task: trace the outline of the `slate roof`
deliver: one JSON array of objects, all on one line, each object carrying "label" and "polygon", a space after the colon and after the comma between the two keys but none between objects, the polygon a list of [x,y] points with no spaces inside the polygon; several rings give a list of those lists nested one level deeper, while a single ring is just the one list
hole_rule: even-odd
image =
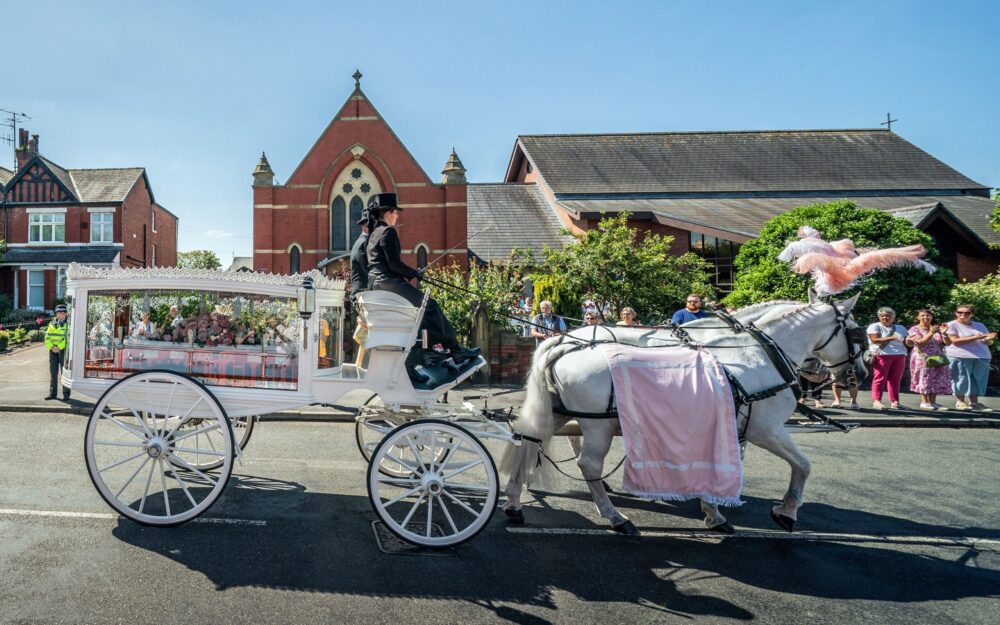
[{"label": "slate roof", "polygon": [[522,135],[517,140],[555,195],[574,194],[817,192],[816,196],[835,191],[858,190],[862,191],[987,189],[890,131],[877,129],[852,130],[813,130],[551,135]]},{"label": "slate roof", "polygon": [[3,167],[0,167],[0,186],[4,185],[14,176],[15,172],[9,170]]},{"label": "slate roof", "polygon": [[[629,211],[634,214],[653,214],[689,224],[720,230],[752,238],[758,235],[765,222],[796,207],[844,199],[836,196],[803,197],[699,198],[626,199],[616,200],[560,200],[559,204],[574,213],[595,216],[607,212]],[[848,197],[860,206],[886,210],[913,223],[919,223],[939,203],[960,221],[976,236],[987,244],[1000,245],[1000,234],[990,227],[989,218],[995,203],[989,198],[956,195],[952,196],[892,196]]]},{"label": "slate roof", "polygon": [[44,163],[62,184],[68,189],[71,194],[79,200],[79,194],[76,190],[74,183],[68,170],[63,168],[57,164],[40,155],[38,157],[40,161]]},{"label": "slate roof", "polygon": [[145,168],[137,167],[135,168],[88,169],[74,169],[68,170],[75,184],[78,196],[81,202],[122,202],[139,178],[145,175]]},{"label": "slate roof", "polygon": [[[501,183],[497,184],[469,184],[467,194],[467,231],[470,238],[467,245],[474,254],[484,261],[509,261],[512,248],[517,247],[533,251],[538,258],[544,246],[559,248],[569,241],[570,237],[561,234],[562,224],[536,184]],[[488,230],[479,232],[490,226]]]},{"label": "slate roof", "polygon": [[0,261],[0,265],[15,265],[31,263],[67,263],[74,262],[82,264],[113,263],[122,251],[122,247],[112,246],[65,246],[63,247],[37,248],[33,247],[8,247]]}]

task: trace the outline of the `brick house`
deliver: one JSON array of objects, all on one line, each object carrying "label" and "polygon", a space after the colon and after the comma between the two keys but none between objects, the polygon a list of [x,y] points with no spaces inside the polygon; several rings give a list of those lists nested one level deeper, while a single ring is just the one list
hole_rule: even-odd
[{"label": "brick house", "polygon": [[432,181],[361,90],[360,72],[356,72],[353,92],[284,184],[276,184],[274,172],[263,153],[253,174],[253,268],[258,271],[278,273],[299,273],[318,267],[332,273],[347,262],[350,248],[361,231],[356,223],[371,194],[394,191],[403,210],[399,230],[404,261],[414,266],[426,266],[429,257],[446,256],[440,262],[446,265],[453,262],[467,269],[468,258],[464,243],[467,236],[465,170],[454,150],[446,164],[440,184]]},{"label": "brick house", "polygon": [[176,265],[177,245],[177,217],[156,202],[144,168],[98,169],[66,169],[43,156],[38,149],[38,136],[21,129],[16,152],[17,172],[0,169],[0,239],[5,239],[5,249],[0,261],[0,291],[13,301],[15,308],[52,309],[54,301],[64,296],[66,267],[72,262],[100,266],[143,267]]},{"label": "brick house", "polygon": [[864,207],[877,208],[909,221],[934,238],[943,262],[961,279],[975,281],[1000,266],[1000,235],[988,225],[993,205],[988,187],[971,179],[886,129],[823,130],[542,135],[524,135],[517,137],[503,184],[469,184],[468,218],[470,234],[488,225],[497,226],[468,243],[473,253],[484,260],[503,260],[514,246],[533,248],[557,243],[560,226],[579,233],[595,226],[603,216],[629,211],[634,226],[674,237],[673,253],[692,251],[704,257],[715,267],[715,283],[723,293],[732,288],[734,258],[741,244],[757,236],[768,219],[803,205],[849,199]]}]

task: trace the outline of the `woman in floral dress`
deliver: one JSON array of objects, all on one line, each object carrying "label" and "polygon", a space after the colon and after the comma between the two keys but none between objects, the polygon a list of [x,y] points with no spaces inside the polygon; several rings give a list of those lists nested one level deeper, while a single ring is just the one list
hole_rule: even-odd
[{"label": "woman in floral dress", "polygon": [[909,329],[906,343],[913,348],[910,355],[910,385],[911,391],[919,394],[921,398],[920,409],[937,410],[942,408],[936,401],[938,394],[951,395],[951,379],[949,366],[926,367],[926,358],[936,355],[943,355],[947,339],[943,326],[935,325],[933,313],[926,309],[920,309],[917,315],[918,323]]}]

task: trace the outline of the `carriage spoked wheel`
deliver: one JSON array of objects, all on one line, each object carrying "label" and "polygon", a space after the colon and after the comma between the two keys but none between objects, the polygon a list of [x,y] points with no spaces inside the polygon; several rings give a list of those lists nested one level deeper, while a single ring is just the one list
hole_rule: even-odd
[{"label": "carriage spoked wheel", "polygon": [[[439,548],[455,546],[471,539],[488,524],[496,509],[499,495],[499,479],[494,461],[485,447],[477,438],[460,426],[439,419],[421,419],[396,427],[375,447],[367,473],[369,498],[377,515],[390,531],[406,541],[422,547]],[[385,475],[383,466],[402,467],[408,472],[406,476]]]},{"label": "carriage spoked wheel", "polygon": [[[421,412],[404,410],[399,413],[393,413],[386,410],[383,402],[377,394],[373,394],[363,405],[359,407],[356,419],[356,440],[357,446],[366,462],[370,462],[375,449],[384,438],[388,434],[395,428],[405,423],[418,419],[432,417],[437,415],[428,415]],[[386,463],[378,469],[385,475],[393,477],[407,477],[412,473],[404,466],[394,466],[390,463]],[[446,416],[447,412],[442,412],[440,416]]]},{"label": "carriage spoked wheel", "polygon": [[[177,451],[169,460],[178,466],[191,466],[203,471],[219,468],[223,462],[221,457],[211,453],[207,455],[202,452],[216,452],[213,437],[196,433],[192,441],[183,446],[193,451]],[[230,419],[235,441],[240,451],[245,450],[248,444],[258,418],[257,416],[244,416]],[[204,427],[204,419],[189,419],[181,425],[179,432],[183,433],[195,431]]]},{"label": "carriage spoked wheel", "polygon": [[[195,518],[207,510],[222,493],[231,475],[234,452],[234,439],[230,421],[218,401],[202,384],[184,375],[165,371],[146,371],[122,379],[107,390],[98,401],[88,421],[85,437],[85,459],[91,480],[104,500],[123,516],[145,525],[164,526],[176,525]],[[218,462],[218,469],[204,469],[199,467]],[[200,448],[192,447],[195,437],[201,438]],[[187,461],[196,457],[200,459],[196,465]]]}]

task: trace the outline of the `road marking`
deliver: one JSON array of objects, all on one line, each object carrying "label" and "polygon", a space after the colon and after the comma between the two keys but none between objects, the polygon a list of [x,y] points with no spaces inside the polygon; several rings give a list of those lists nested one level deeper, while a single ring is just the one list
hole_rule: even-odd
[{"label": "road marking", "polygon": [[[32,516],[56,518],[70,518],[116,520],[124,517],[110,513],[96,513],[64,511],[21,510],[17,509],[0,509],[0,516],[6,515],[13,516]],[[198,523],[263,526],[267,526],[267,521],[251,519],[200,517],[190,521]]]},{"label": "road marking", "polygon": [[[793,540],[819,542],[860,542],[891,544],[907,544],[957,546],[986,550],[1000,550],[1000,540],[962,536],[949,537],[945,536],[872,535],[822,532],[798,532],[790,533],[774,530],[738,530],[735,534],[727,535],[712,531],[701,530],[640,528],[642,538],[710,539],[719,540],[742,539]],[[509,527],[507,531],[514,534],[602,536],[622,536],[610,529]]]},{"label": "road marking", "polygon": [[28,363],[30,361],[24,360],[26,361],[8,361],[0,362],[0,366],[18,366],[23,365]]}]

